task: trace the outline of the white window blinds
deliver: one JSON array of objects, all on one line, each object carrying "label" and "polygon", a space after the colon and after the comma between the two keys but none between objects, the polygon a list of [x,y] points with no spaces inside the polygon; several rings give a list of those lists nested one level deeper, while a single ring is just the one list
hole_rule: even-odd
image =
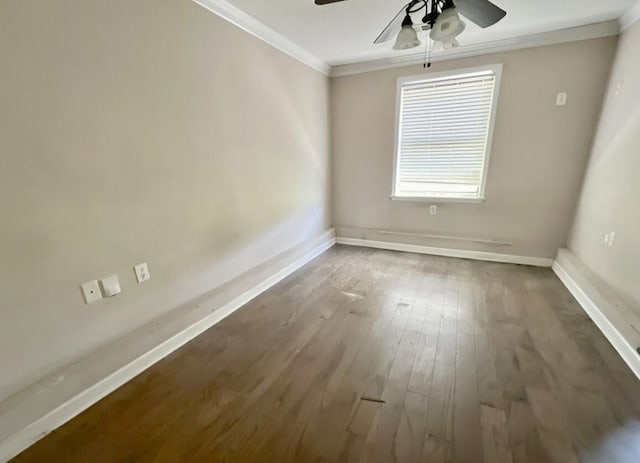
[{"label": "white window blinds", "polygon": [[394,197],[482,198],[488,143],[490,133],[496,81],[496,72],[491,70],[436,78],[400,82],[400,89],[398,138]]}]

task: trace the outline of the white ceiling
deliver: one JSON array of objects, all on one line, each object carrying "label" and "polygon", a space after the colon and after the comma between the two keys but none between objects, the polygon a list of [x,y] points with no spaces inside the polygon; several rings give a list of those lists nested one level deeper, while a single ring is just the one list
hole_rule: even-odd
[{"label": "white ceiling", "polygon": [[[376,45],[372,44],[375,38],[408,0],[347,0],[343,2],[321,6],[314,5],[314,0],[227,0],[227,1],[330,65],[334,66],[396,56],[402,53],[415,55],[416,49],[403,52],[392,51],[392,42]],[[616,19],[633,6],[637,0],[491,0],[507,12],[507,16],[495,25],[483,30],[468,20],[466,30],[458,39],[462,47],[538,33],[569,28]]]}]

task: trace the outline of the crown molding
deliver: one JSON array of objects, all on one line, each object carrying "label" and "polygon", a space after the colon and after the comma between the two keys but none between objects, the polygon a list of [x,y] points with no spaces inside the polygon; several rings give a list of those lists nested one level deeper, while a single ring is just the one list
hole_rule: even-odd
[{"label": "crown molding", "polygon": [[[621,27],[616,19],[604,22],[547,32],[528,35],[500,40],[469,45],[444,51],[432,56],[431,62],[439,62],[514,50],[563,43],[618,35]],[[350,64],[334,66],[331,70],[331,76],[336,77],[424,63],[424,52],[418,53]]]},{"label": "crown molding", "polygon": [[331,67],[327,63],[301,47],[248,14],[224,0],[192,0],[196,3],[245,31],[306,65],[326,75],[330,74]]},{"label": "crown molding", "polygon": [[[335,77],[418,64],[424,62],[424,53],[418,53],[332,66],[287,38],[225,0],[191,0],[259,39],[308,66],[326,75]],[[617,19],[588,25],[469,45],[441,52],[432,56],[431,62],[440,62],[514,50],[604,37],[617,35],[640,19],[640,0],[638,1]]]},{"label": "crown molding", "polygon": [[640,20],[640,0],[636,0],[636,3],[620,16],[619,20],[620,30],[623,31],[633,25],[636,21]]}]

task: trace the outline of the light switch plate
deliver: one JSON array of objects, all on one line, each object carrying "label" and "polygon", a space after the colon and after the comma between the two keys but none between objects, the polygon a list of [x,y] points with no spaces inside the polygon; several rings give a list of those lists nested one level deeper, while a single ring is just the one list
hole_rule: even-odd
[{"label": "light switch plate", "polygon": [[83,293],[86,305],[98,300],[102,298],[102,297],[98,281],[97,280],[93,280],[85,283],[81,285],[81,289]]},{"label": "light switch plate", "polygon": [[562,106],[566,105],[567,99],[567,94],[566,92],[562,92],[557,94],[556,105],[558,106]]},{"label": "light switch plate", "polygon": [[145,281],[150,280],[150,275],[147,263],[145,263],[147,262],[136,265],[134,269],[136,275],[137,283],[141,283]]}]

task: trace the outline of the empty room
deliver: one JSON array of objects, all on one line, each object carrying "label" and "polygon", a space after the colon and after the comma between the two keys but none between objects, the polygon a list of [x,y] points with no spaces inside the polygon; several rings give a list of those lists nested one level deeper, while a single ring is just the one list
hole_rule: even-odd
[{"label": "empty room", "polygon": [[341,463],[640,463],[640,85],[640,0],[0,0],[0,462],[127,463]]}]

